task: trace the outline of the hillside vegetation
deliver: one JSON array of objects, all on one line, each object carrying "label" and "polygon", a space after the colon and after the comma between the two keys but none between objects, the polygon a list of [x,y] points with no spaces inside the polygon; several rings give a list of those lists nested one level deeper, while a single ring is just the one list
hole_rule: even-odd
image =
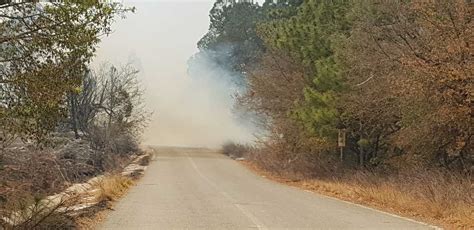
[{"label": "hillside vegetation", "polygon": [[[246,84],[246,92],[238,96],[237,109],[248,113],[266,134],[245,155],[260,168],[286,177],[326,181],[368,188],[380,197],[371,196],[371,200],[379,200],[387,206],[398,206],[397,211],[409,207],[411,201],[421,201],[426,208],[420,208],[415,215],[437,219],[449,226],[474,227],[471,217],[474,212],[473,188],[474,152],[473,130],[474,32],[474,3],[463,0],[433,1],[359,1],[280,0],[276,2],[266,1],[262,6],[250,3],[228,4],[217,0],[210,14],[211,20],[209,31],[198,44],[201,50],[219,51],[224,47],[230,50],[225,57],[218,56],[215,61],[237,73]],[[338,135],[346,132],[346,143],[342,150],[338,146]],[[368,190],[359,190],[354,199],[363,199]],[[405,200],[406,205],[394,204],[397,199]],[[388,199],[382,194],[393,194]]]},{"label": "hillside vegetation", "polygon": [[[111,26],[115,19],[134,10],[117,3],[107,3],[100,1],[82,1],[68,0],[61,3],[39,3],[35,1],[0,1],[0,229],[72,229],[76,227],[72,216],[59,216],[55,211],[43,216],[44,210],[31,209],[45,197],[60,192],[72,184],[84,182],[97,175],[118,170],[130,161],[130,156],[139,152],[139,136],[146,122],[148,113],[144,109],[142,98],[142,91],[137,80],[137,71],[131,66],[116,67],[108,65],[98,69],[91,69],[90,64],[101,38],[111,33]],[[15,213],[29,213],[30,218],[20,223],[11,224],[5,221]]]}]

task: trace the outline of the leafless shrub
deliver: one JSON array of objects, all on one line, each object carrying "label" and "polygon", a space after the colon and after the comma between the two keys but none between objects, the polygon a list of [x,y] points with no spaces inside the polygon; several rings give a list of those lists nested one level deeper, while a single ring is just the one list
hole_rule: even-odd
[{"label": "leafless shrub", "polygon": [[77,195],[72,195],[72,196],[40,198],[31,196],[29,197],[16,199],[15,202],[6,207],[0,211],[0,226],[6,229],[19,229],[23,230],[30,229],[74,229],[76,225],[72,216],[76,206],[80,203],[81,197]]},{"label": "leafless shrub", "polygon": [[82,132],[91,143],[94,149],[116,154],[129,154],[138,151],[138,146],[140,135],[148,119],[149,113],[145,110],[142,96],[143,92],[137,79],[138,71],[130,65],[126,65],[119,68],[113,66],[105,65],[97,71],[87,74],[82,90],[78,93],[70,95],[69,109],[71,113],[70,120],[71,126],[77,137],[81,136],[78,132]]},{"label": "leafless shrub", "polygon": [[309,138],[300,144],[293,144],[289,139],[273,137],[275,138],[269,142],[268,140],[259,142],[257,146],[248,153],[248,159],[256,163],[264,169],[276,174],[283,175],[293,178],[311,178],[328,176],[335,172],[340,171],[337,166],[338,165],[328,164],[335,161],[333,154],[330,154],[324,151],[324,148],[327,144],[316,138],[314,139]]},{"label": "leafless shrub", "polygon": [[139,140],[127,133],[120,133],[120,131],[113,127],[107,127],[95,126],[90,128],[89,139],[94,149],[100,150],[104,151],[108,153],[124,155],[128,155],[139,151]]},{"label": "leafless shrub", "polygon": [[15,151],[9,152],[4,155],[4,165],[0,175],[0,180],[3,185],[1,186],[7,191],[5,195],[19,193],[35,193],[41,196],[45,194],[63,189],[67,180],[57,160],[51,150],[40,151],[36,150],[25,149],[24,151]]},{"label": "leafless shrub", "polygon": [[235,143],[233,142],[228,142],[224,144],[222,148],[222,153],[232,158],[240,158],[245,157],[246,154],[250,152],[251,147],[247,145]]},{"label": "leafless shrub", "polygon": [[[87,141],[71,139],[63,140],[58,137],[54,142],[60,144],[54,148],[47,148],[39,151],[35,146],[23,146],[9,149],[2,154],[2,165],[0,169],[0,217],[10,216],[14,213],[30,212],[32,220],[27,223],[15,223],[15,227],[10,224],[4,228],[25,229],[31,229],[36,223],[41,222],[41,226],[48,226],[44,228],[37,226],[34,229],[64,229],[62,224],[66,223],[71,223],[71,219],[65,212],[69,206],[74,207],[74,199],[68,199],[53,205],[62,211],[49,213],[50,208],[46,209],[40,207],[34,208],[36,203],[46,196],[60,192],[73,183],[81,183],[94,176],[102,173],[106,171],[112,171],[122,167],[130,160],[128,157],[120,157],[120,155],[112,155],[93,150],[89,146]],[[40,221],[39,219],[46,214],[48,217]],[[7,225],[3,219],[2,225]]]}]

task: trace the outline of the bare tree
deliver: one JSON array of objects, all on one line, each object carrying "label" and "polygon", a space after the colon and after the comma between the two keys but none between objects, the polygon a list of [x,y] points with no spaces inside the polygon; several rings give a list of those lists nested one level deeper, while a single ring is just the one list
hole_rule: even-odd
[{"label": "bare tree", "polygon": [[150,114],[146,111],[143,99],[143,91],[137,78],[139,72],[130,65],[126,65],[119,68],[105,65],[96,72],[89,72],[86,76],[83,82],[83,86],[76,92],[71,93],[69,96],[70,125],[77,138],[81,136],[80,132],[90,138],[95,147],[101,149],[116,148],[112,145],[119,143],[114,139],[127,136],[128,140],[137,142]]}]

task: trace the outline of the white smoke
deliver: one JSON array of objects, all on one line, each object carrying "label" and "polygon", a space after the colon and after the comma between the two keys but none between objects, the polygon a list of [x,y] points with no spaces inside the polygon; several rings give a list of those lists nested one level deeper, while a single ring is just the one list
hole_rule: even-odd
[{"label": "white smoke", "polygon": [[141,80],[146,89],[145,97],[148,108],[154,112],[149,126],[144,135],[144,144],[175,146],[194,146],[217,147],[229,140],[240,142],[252,140],[252,129],[238,121],[232,111],[234,102],[233,95],[240,87],[231,79],[237,79],[233,74],[226,71],[211,61],[209,54],[202,53],[192,56],[197,52],[196,43],[207,31],[209,24],[208,14],[213,2],[196,3],[186,2],[138,2],[132,4],[137,7],[137,12],[126,19],[118,21],[111,36],[104,39],[99,50],[96,62],[101,63],[107,61],[113,64],[133,62],[140,71]]}]

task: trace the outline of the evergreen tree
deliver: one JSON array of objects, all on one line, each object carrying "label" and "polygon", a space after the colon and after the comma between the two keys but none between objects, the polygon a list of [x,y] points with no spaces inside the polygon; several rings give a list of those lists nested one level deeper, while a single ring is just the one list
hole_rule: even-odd
[{"label": "evergreen tree", "polygon": [[228,4],[221,0],[217,0],[210,12],[210,18],[211,22],[208,33],[198,42],[198,48],[202,51],[209,51],[222,54],[222,56],[216,56],[214,61],[232,71],[243,73],[248,66],[257,61],[259,56],[264,50],[263,42],[258,36],[256,32],[256,26],[263,16],[261,8],[258,4],[250,3],[236,3]]},{"label": "evergreen tree", "polygon": [[346,17],[346,13],[350,6],[349,2],[342,1],[338,2],[313,0],[303,3],[298,9],[295,15],[287,18],[274,19],[261,25],[260,29],[263,39],[270,47],[280,50],[297,59],[307,68],[312,84],[308,85],[304,90],[305,101],[293,112],[294,117],[301,121],[311,132],[322,137],[334,137],[339,115],[336,107],[337,97],[337,93],[344,89],[342,67],[336,59],[334,49],[333,49],[339,36],[345,36],[350,29],[350,23]]}]

